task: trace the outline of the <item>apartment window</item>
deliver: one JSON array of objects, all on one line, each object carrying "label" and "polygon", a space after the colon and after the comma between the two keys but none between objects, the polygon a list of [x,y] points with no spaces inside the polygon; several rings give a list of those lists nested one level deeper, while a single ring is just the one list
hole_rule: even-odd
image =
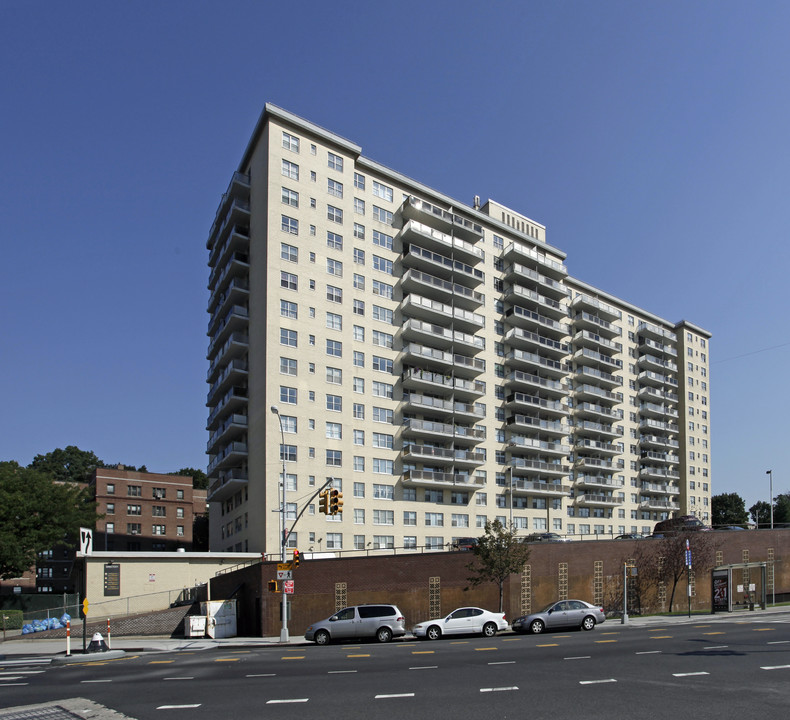
[{"label": "apartment window", "polygon": [[113,515],[115,512],[115,503],[107,503],[106,506],[106,514],[109,515]]},{"label": "apartment window", "polygon": [[373,280],[372,285],[372,291],[374,295],[379,295],[379,296],[391,299],[393,296],[393,286],[387,283],[377,280]]},{"label": "apartment window", "polygon": [[341,172],[343,171],[343,159],[342,157],[331,152],[328,152],[328,168]]},{"label": "apartment window", "polygon": [[326,354],[330,356],[337,357],[342,357],[342,342],[328,339],[326,342]]},{"label": "apartment window", "polygon": [[365,390],[365,379],[358,377],[353,377],[353,392],[363,394]]},{"label": "apartment window", "polygon": [[372,384],[372,394],[377,397],[393,398],[393,385],[388,383],[374,381]]},{"label": "apartment window", "polygon": [[338,450],[334,450],[326,449],[326,465],[334,467],[342,467],[342,451]]},{"label": "apartment window", "polygon": [[365,251],[358,248],[353,248],[353,261],[355,264],[364,265],[365,263]]},{"label": "apartment window", "polygon": [[342,423],[326,422],[326,437],[329,439],[342,439]]},{"label": "apartment window", "polygon": [[394,500],[394,486],[390,485],[382,484],[373,484],[373,497],[377,499]]},{"label": "apartment window", "polygon": [[365,411],[364,404],[358,403],[354,403],[353,406],[352,412],[354,419],[364,420],[365,416]]},{"label": "apartment window", "polygon": [[292,207],[298,208],[299,204],[299,193],[295,191],[289,189],[285,187],[282,187],[281,199],[283,203]]},{"label": "apartment window", "polygon": [[393,435],[389,434],[377,433],[373,432],[373,447],[391,449],[393,449]]},{"label": "apartment window", "polygon": [[417,515],[416,511],[403,511],[403,526],[417,526]]},{"label": "apartment window", "polygon": [[280,461],[285,462],[297,462],[297,449],[296,445],[284,444],[280,444],[279,449],[280,457]]},{"label": "apartment window", "polygon": [[365,290],[365,278],[363,275],[354,273],[353,278],[353,285],[354,289],[359,290]]},{"label": "apartment window", "polygon": [[452,527],[456,527],[469,528],[469,516],[465,514],[452,514],[451,521]]},{"label": "apartment window", "polygon": [[291,151],[298,153],[299,151],[299,138],[287,132],[283,131],[282,136],[282,147]]},{"label": "apartment window", "polygon": [[152,507],[152,516],[157,517],[166,517],[166,506],[154,505]]},{"label": "apartment window", "polygon": [[327,233],[327,246],[332,249],[341,250],[343,249],[343,236],[329,231]]},{"label": "apartment window", "polygon": [[425,525],[433,527],[443,527],[443,513],[425,512]]},{"label": "apartment window", "polygon": [[392,224],[393,216],[392,212],[380,207],[373,205],[373,218],[383,223]]},{"label": "apartment window", "polygon": [[280,386],[280,402],[287,404],[297,404],[297,389],[292,387]]},{"label": "apartment window", "polygon": [[373,525],[394,525],[394,510],[381,510],[373,509]]},{"label": "apartment window", "polygon": [[328,179],[328,186],[327,190],[329,194],[335,197],[342,198],[343,196],[343,184],[337,181],[332,179]]},{"label": "apartment window", "polygon": [[326,367],[326,381],[331,384],[336,384],[338,385],[342,384],[342,369],[338,368],[330,367]]},{"label": "apartment window", "polygon": [[141,505],[137,504],[127,504],[127,515],[137,516],[141,516]]},{"label": "apartment window", "polygon": [[364,316],[365,312],[365,305],[364,301],[355,299],[353,302],[353,313],[360,316]]},{"label": "apartment window", "polygon": [[355,172],[354,175],[354,187],[358,189],[365,190],[366,180],[365,176]]},{"label": "apartment window", "polygon": [[283,288],[291,290],[298,290],[298,280],[297,275],[283,271],[280,272],[281,277],[280,284]]},{"label": "apartment window", "polygon": [[342,397],[338,395],[331,394],[327,394],[326,399],[326,409],[329,411],[342,412]]},{"label": "apartment window", "polygon": [[392,334],[380,331],[374,330],[372,334],[372,343],[379,346],[389,348],[393,348],[394,337]]},{"label": "apartment window", "polygon": [[127,495],[130,497],[142,497],[142,486],[132,485],[127,486]]},{"label": "apartment window", "polygon": [[390,409],[378,407],[373,406],[372,414],[373,412],[372,418],[374,422],[388,423],[392,425],[393,417],[393,411]]},{"label": "apartment window", "polygon": [[115,484],[113,483],[108,483],[106,486],[106,494],[110,495],[114,495],[115,493]]},{"label": "apartment window", "polygon": [[365,363],[365,353],[360,351],[353,351],[353,365],[357,367],[364,367]]},{"label": "apartment window", "polygon": [[373,254],[373,269],[383,272],[387,274],[392,275],[393,271],[393,265],[392,261]]},{"label": "apartment window", "polygon": [[385,474],[392,475],[393,471],[393,461],[391,460],[379,458],[373,458],[373,474]]},{"label": "apartment window", "polygon": [[374,244],[387,249],[392,250],[393,248],[393,237],[384,233],[380,232],[374,229],[372,233],[373,242]]},{"label": "apartment window", "polygon": [[180,489],[176,491],[176,498],[180,500],[183,500],[184,498],[184,491]]},{"label": "apartment window", "polygon": [[353,338],[355,341],[364,342],[365,338],[365,330],[363,326],[354,325],[353,330]]},{"label": "apartment window", "polygon": [[327,205],[327,219],[333,222],[337,223],[342,224],[343,220],[343,210],[331,205]]},{"label": "apartment window", "polygon": [[373,549],[390,549],[394,548],[394,536],[390,535],[385,536],[383,535],[373,535]]},{"label": "apartment window", "polygon": [[402,491],[402,500],[407,501],[415,502],[417,498],[416,497],[416,488],[410,487],[405,487]]},{"label": "apartment window", "polygon": [[341,277],[343,276],[343,264],[341,261],[329,258],[327,260],[327,273],[332,276]]},{"label": "apartment window", "polygon": [[354,511],[354,524],[365,524],[365,513],[364,509],[356,508],[355,507]]},{"label": "apartment window", "polygon": [[354,445],[364,446],[365,438],[365,430],[353,429],[353,439]]},{"label": "apartment window", "polygon": [[358,223],[354,223],[353,228],[353,234],[354,238],[362,240],[366,239],[365,238],[365,229],[364,225]]},{"label": "apartment window", "polygon": [[280,373],[285,375],[296,376],[297,374],[297,360],[292,358],[280,357]]},{"label": "apartment window", "polygon": [[297,303],[284,300],[280,300],[280,312],[281,316],[286,317],[290,319],[297,319],[298,315],[298,307]]},{"label": "apartment window", "polygon": [[356,472],[365,472],[365,458],[362,456],[353,456],[353,470]]},{"label": "apartment window", "polygon": [[152,527],[152,534],[156,536],[164,536],[166,533],[166,525],[154,524]]},{"label": "apartment window", "polygon": [[297,331],[280,328],[280,344],[292,347],[297,347]]},{"label": "apartment window", "polygon": [[133,535],[137,535],[141,534],[141,523],[127,523],[127,534]]},{"label": "apartment window", "polygon": [[106,533],[109,534],[113,534],[115,531],[115,523],[113,522],[110,522],[106,523]]},{"label": "apartment window", "polygon": [[393,189],[376,181],[373,181],[372,188],[373,195],[382,199],[389,201],[393,201]]},{"label": "apartment window", "polygon": [[329,302],[342,303],[342,289],[331,285],[327,285],[326,298]]},{"label": "apartment window", "polygon": [[393,311],[389,309],[380,306],[374,305],[372,307],[372,315],[373,319],[389,324],[393,324]]},{"label": "apartment window", "polygon": [[393,369],[393,361],[389,359],[379,356],[374,355],[373,357],[372,366],[374,370],[391,374]]},{"label": "apartment window", "polygon": [[334,313],[328,312],[326,314],[326,328],[334,330],[342,330],[342,315]]},{"label": "apartment window", "polygon": [[365,215],[365,201],[359,198],[354,198],[354,210],[355,214]]},{"label": "apartment window", "polygon": [[286,160],[282,160],[281,172],[283,176],[287,177],[293,180],[299,180],[299,166],[296,164]]}]

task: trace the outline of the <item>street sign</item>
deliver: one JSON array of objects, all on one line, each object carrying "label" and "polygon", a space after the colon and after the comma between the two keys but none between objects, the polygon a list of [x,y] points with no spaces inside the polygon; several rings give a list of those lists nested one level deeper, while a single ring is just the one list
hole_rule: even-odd
[{"label": "street sign", "polygon": [[279,563],[277,564],[277,568],[278,572],[281,571],[285,571],[290,570],[292,569],[292,565],[291,561],[286,563]]},{"label": "street sign", "polygon": [[285,580],[283,584],[285,594],[293,594],[294,592],[294,581],[292,580]]},{"label": "street sign", "polygon": [[281,580],[286,581],[292,580],[292,570],[277,570],[277,580]]},{"label": "street sign", "polygon": [[88,555],[92,554],[93,548],[92,530],[87,528],[79,528],[80,536],[80,552],[84,555]]}]

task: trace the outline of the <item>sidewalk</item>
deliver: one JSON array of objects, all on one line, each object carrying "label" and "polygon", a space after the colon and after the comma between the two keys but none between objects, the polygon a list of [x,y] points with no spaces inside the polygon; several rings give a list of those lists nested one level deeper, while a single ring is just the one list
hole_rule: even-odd
[{"label": "sidewalk", "polygon": [[[216,639],[204,638],[175,638],[164,636],[124,636],[111,639],[111,656],[107,653],[82,654],[82,637],[71,637],[72,662],[114,657],[130,654],[168,652],[198,651],[221,648],[245,648],[283,646],[278,637],[237,637]],[[790,606],[751,611],[744,610],[727,613],[661,616],[629,616],[628,622],[623,624],[620,617],[609,618],[600,628],[608,630],[684,624],[730,621],[757,622],[769,622],[780,616],[790,616]],[[0,641],[0,662],[9,663],[37,658],[40,663],[45,659],[65,659],[66,646],[65,639],[41,639],[30,633]],[[291,634],[287,646],[310,645],[301,634]],[[395,642],[417,641],[412,635],[408,634]]]}]

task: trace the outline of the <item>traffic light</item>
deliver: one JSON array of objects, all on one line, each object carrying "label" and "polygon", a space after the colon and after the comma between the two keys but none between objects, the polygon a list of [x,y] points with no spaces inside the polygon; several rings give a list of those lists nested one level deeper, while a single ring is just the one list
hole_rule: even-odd
[{"label": "traffic light", "polygon": [[268,588],[269,592],[278,592],[278,584],[276,580],[271,580],[269,581],[268,582]]},{"label": "traffic light", "polygon": [[298,549],[294,549],[293,552],[293,560],[292,567],[296,569],[299,565],[300,557],[300,553]]},{"label": "traffic light", "polygon": [[330,514],[335,515],[342,512],[342,507],[343,503],[342,498],[342,492],[336,489],[330,491],[329,506]]},{"label": "traffic light", "polygon": [[319,512],[325,514],[329,514],[329,490],[324,490],[319,493]]}]

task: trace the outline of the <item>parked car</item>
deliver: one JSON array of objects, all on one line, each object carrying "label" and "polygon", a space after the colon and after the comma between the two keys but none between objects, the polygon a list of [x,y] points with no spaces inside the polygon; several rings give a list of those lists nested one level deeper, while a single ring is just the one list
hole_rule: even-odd
[{"label": "parked car", "polygon": [[470,551],[476,546],[478,542],[477,538],[466,537],[462,537],[457,539],[453,544],[453,548],[463,551]]},{"label": "parked car", "polygon": [[696,517],[687,515],[661,521],[656,524],[653,529],[654,536],[661,536],[674,535],[678,533],[685,533],[691,531],[705,531],[710,529]]},{"label": "parked car", "polygon": [[503,612],[492,612],[476,607],[463,607],[455,610],[443,618],[425,621],[415,625],[412,631],[416,637],[436,640],[445,635],[480,634],[486,637],[493,637],[499,631],[507,629],[508,625]]},{"label": "parked car", "polygon": [[605,615],[602,607],[593,605],[584,601],[572,599],[555,602],[548,605],[539,612],[517,618],[512,622],[512,629],[517,632],[541,633],[545,630],[552,630],[562,628],[580,628],[584,630],[593,630],[596,624],[605,622]]},{"label": "parked car", "polygon": [[641,534],[634,533],[627,533],[619,535],[614,538],[618,540],[623,539],[627,539],[636,540],[644,538]]},{"label": "parked car", "polygon": [[524,538],[523,542],[529,543],[534,542],[567,542],[568,538],[563,537],[553,532],[543,532],[541,533],[534,533],[529,535]]},{"label": "parked car", "polygon": [[406,635],[406,619],[397,606],[388,604],[371,604],[347,607],[326,619],[310,625],[305,632],[305,639],[324,646],[334,640],[354,640],[368,638],[383,642],[389,642],[392,638]]}]

